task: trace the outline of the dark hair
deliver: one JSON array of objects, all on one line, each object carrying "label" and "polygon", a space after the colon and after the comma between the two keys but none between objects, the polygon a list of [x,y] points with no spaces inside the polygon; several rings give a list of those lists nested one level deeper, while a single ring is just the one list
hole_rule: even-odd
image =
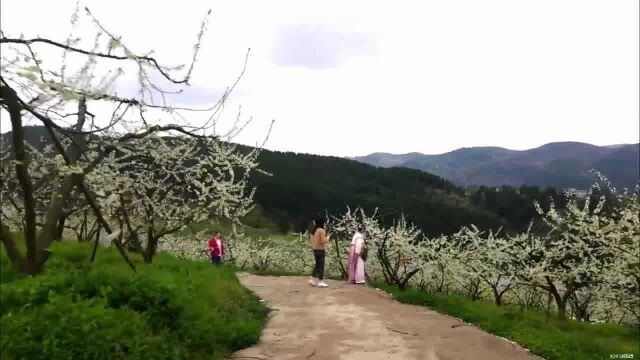
[{"label": "dark hair", "polygon": [[325,221],[323,218],[320,217],[314,220],[315,225],[313,230],[313,234],[315,234],[316,230],[319,228],[320,228],[324,229]]}]

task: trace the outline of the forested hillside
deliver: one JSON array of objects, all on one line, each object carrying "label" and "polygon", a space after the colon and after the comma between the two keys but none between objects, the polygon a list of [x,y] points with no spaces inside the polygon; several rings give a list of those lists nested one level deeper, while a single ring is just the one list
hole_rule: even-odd
[{"label": "forested hillside", "polygon": [[[557,189],[525,186],[480,187],[466,190],[438,176],[422,171],[406,168],[382,168],[343,158],[263,150],[259,156],[259,167],[271,175],[254,172],[249,182],[258,188],[255,197],[257,207],[253,215],[276,224],[281,232],[304,231],[315,216],[344,211],[346,206],[361,207],[369,211],[379,207],[382,220],[389,223],[402,214],[429,235],[451,234],[462,226],[472,223],[483,229],[495,229],[502,227],[507,230],[522,231],[536,214],[533,205],[534,200],[540,202],[545,209],[552,198],[559,207],[563,207],[563,197]],[[40,150],[47,142],[48,136],[43,127],[25,127],[25,139]],[[8,133],[2,135],[3,141],[11,141]],[[245,151],[250,151],[249,147],[240,146]]]},{"label": "forested hillside", "polygon": [[475,223],[482,228],[495,228],[504,225],[503,221],[493,213],[472,205],[465,196],[464,190],[439,177],[413,169],[399,168],[384,169],[340,158],[291,153],[263,151],[259,158],[260,167],[274,175],[268,176],[257,174],[253,176],[252,183],[258,186],[256,197],[257,202],[270,216],[276,220],[282,229],[299,230],[305,229],[313,217],[328,212],[333,213],[344,211],[346,206],[359,206],[370,211],[376,208],[383,209],[382,216],[383,220],[390,222],[402,213],[427,233],[433,235],[456,232],[463,224]]}]

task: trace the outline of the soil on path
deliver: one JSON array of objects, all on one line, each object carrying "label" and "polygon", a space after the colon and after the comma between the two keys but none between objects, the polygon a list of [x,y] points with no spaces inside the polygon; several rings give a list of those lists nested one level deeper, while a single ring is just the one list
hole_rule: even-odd
[{"label": "soil on path", "polygon": [[232,359],[300,359],[304,360],[347,359],[353,360],[364,359],[417,359],[436,360],[440,359],[507,360],[530,360],[535,358],[522,347],[463,323],[458,320],[423,307],[401,304],[389,298],[385,293],[359,285],[353,285],[337,281],[327,281],[329,288],[316,288],[309,285],[306,277],[273,277],[239,274],[240,281],[264,300],[272,310],[260,341],[256,346],[232,354]]}]

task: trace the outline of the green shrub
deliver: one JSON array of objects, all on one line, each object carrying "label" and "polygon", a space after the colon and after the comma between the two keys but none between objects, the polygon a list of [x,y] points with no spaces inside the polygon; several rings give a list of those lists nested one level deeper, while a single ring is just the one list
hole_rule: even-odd
[{"label": "green shrub", "polygon": [[47,304],[3,316],[1,320],[2,335],[0,342],[2,350],[2,358],[11,359],[105,359],[125,358],[138,359],[174,359],[187,357],[185,349],[163,333],[153,334],[144,316],[126,308],[120,309],[110,309],[101,300],[75,301],[69,295],[64,296],[52,296]]},{"label": "green shrub", "polygon": [[[11,263],[7,255],[5,250],[4,245],[0,244],[0,284],[13,281],[19,279],[23,277]],[[23,235],[20,233],[15,233],[14,236],[16,240],[18,249],[24,253],[24,246]]]},{"label": "green shrub", "polygon": [[252,345],[258,341],[266,316],[266,310],[254,295],[247,290],[238,282],[233,269],[177,259],[165,254],[159,254],[151,266],[135,259],[138,269],[134,274],[114,250],[100,248],[96,262],[90,269],[87,263],[91,248],[88,244],[68,243],[62,242],[51,247],[53,254],[43,274],[33,277],[12,277],[0,284],[1,343],[3,359],[75,358],[164,358],[179,359],[222,358],[232,351]]}]

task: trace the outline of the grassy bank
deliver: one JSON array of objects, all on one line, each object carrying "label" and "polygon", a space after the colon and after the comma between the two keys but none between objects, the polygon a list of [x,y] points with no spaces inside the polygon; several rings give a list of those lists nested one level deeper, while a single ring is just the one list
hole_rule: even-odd
[{"label": "grassy bank", "polygon": [[[251,226],[245,223],[244,225],[236,225],[236,230],[250,237],[257,239],[262,239],[274,242],[288,242],[293,240],[297,237],[294,235],[290,235],[279,232],[275,226],[265,220],[254,226]],[[233,226],[230,221],[223,219],[218,219],[214,221],[207,221],[200,223],[193,223],[189,225],[187,229],[183,230],[183,234],[188,234],[188,235],[200,232],[204,232],[204,237],[200,240],[204,241],[215,234],[216,232],[220,232],[226,238],[232,237],[233,231]]]},{"label": "grassy bank", "polygon": [[632,354],[635,359],[639,357],[640,334],[637,328],[612,324],[586,324],[571,320],[562,322],[539,311],[522,310],[518,307],[509,305],[500,307],[488,302],[474,302],[458,295],[445,295],[428,293],[412,289],[405,291],[383,284],[374,285],[392,294],[395,299],[403,303],[427,306],[436,311],[454,316],[494,334],[513,340],[546,359],[562,360],[587,359],[609,359],[612,354]]},{"label": "grassy bank", "polygon": [[210,264],[182,260],[163,254],[157,256],[151,266],[137,261],[138,273],[134,274],[113,249],[100,248],[96,262],[89,271],[87,263],[91,246],[74,243],[57,243],[52,248],[53,254],[43,274],[36,277],[20,277],[12,270],[2,249],[0,253],[2,283],[0,290],[0,349],[2,359],[71,358],[111,359],[116,358],[147,359],[220,359],[234,351],[258,342],[266,316],[266,310],[256,297],[238,283],[233,270],[225,267],[215,268]]}]

